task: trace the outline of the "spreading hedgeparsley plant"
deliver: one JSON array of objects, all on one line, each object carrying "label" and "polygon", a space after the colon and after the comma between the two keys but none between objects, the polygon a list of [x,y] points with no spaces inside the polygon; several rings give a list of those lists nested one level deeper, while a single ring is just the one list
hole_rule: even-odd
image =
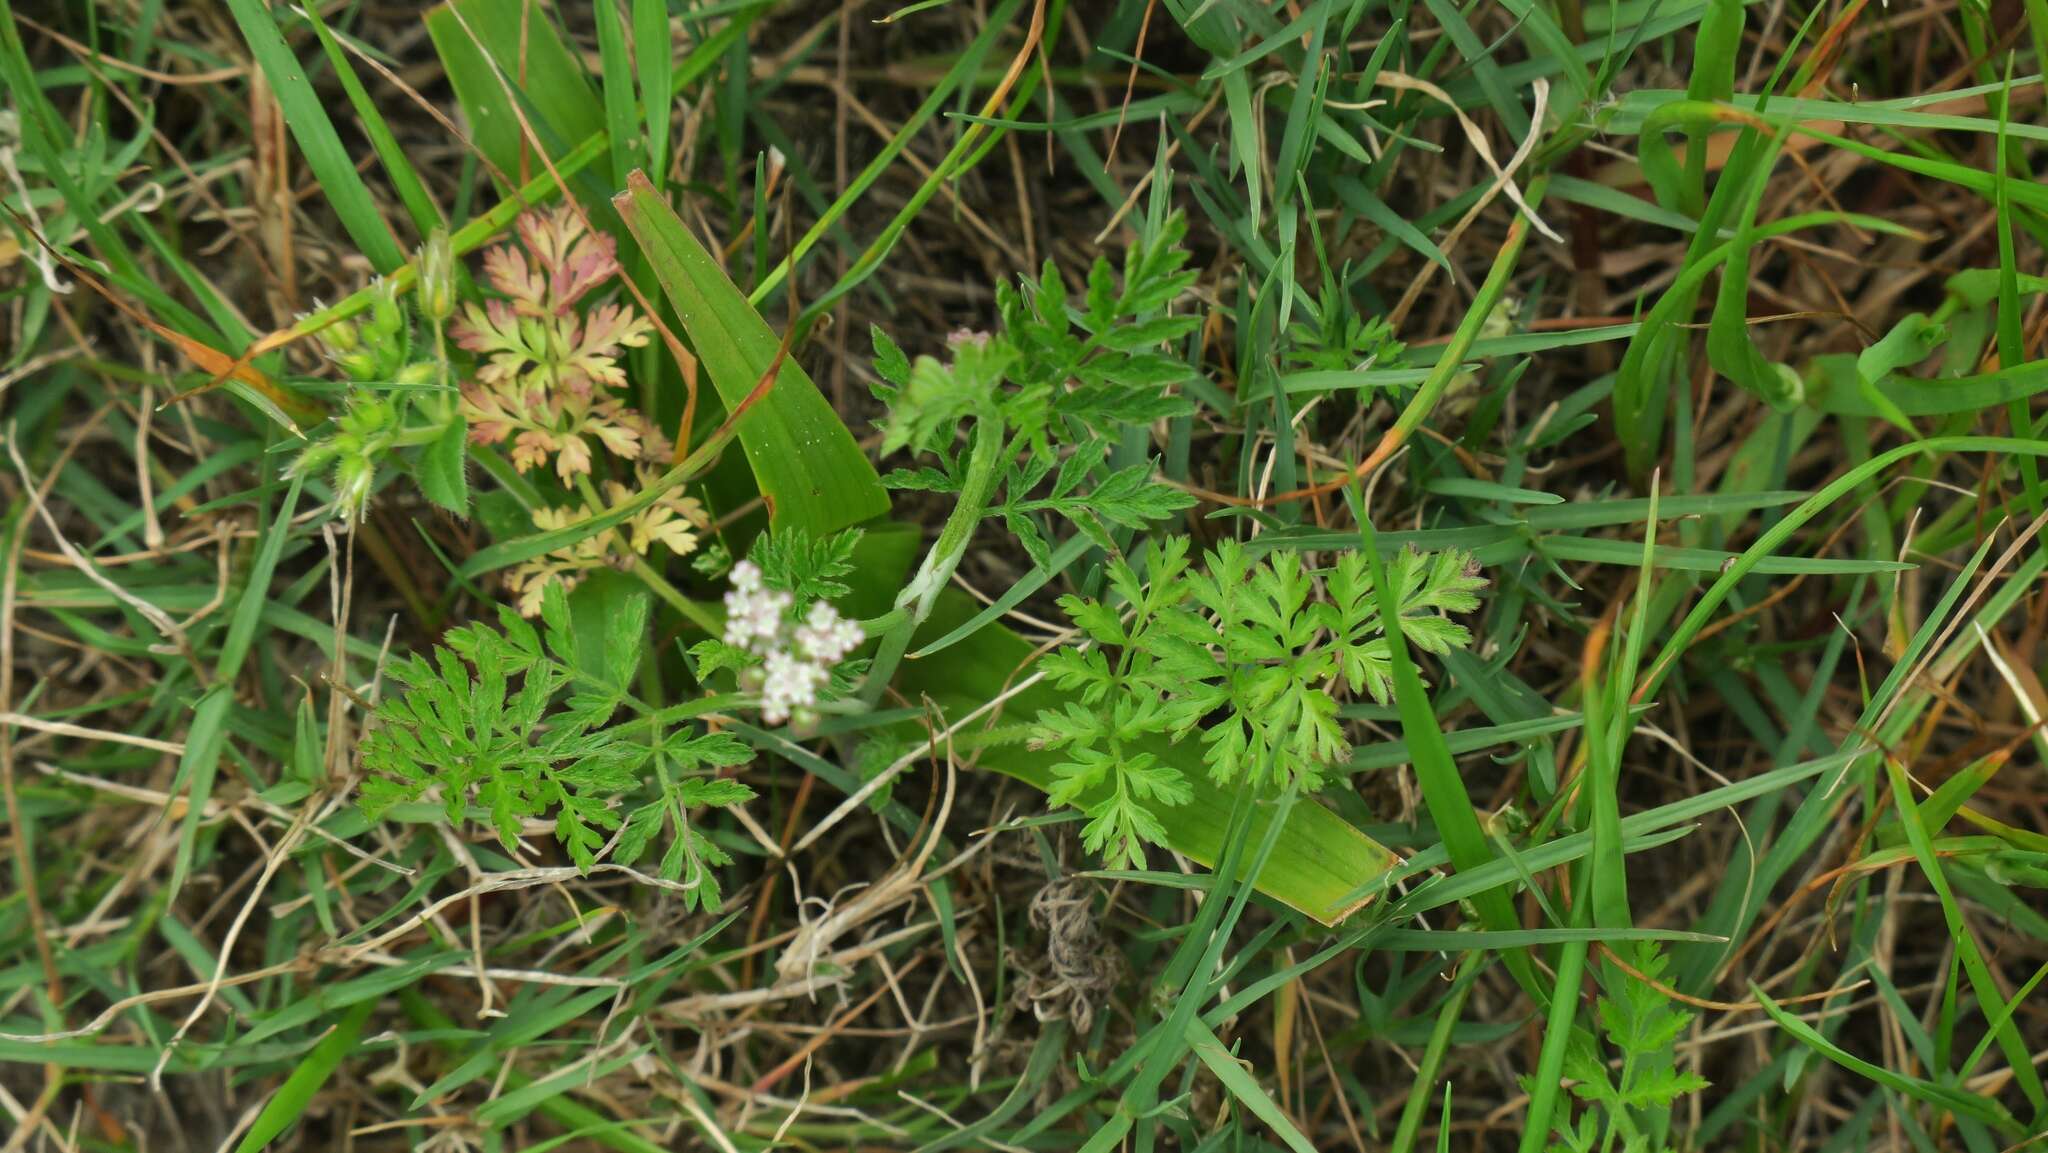
[{"label": "spreading hedgeparsley plant", "polygon": [[[868,687],[876,692],[985,517],[999,519],[1034,565],[1051,568],[1053,532],[1065,525],[1109,557],[1109,597],[1060,600],[1085,642],[1049,653],[1040,668],[1079,700],[1037,715],[1030,740],[1056,757],[1050,800],[1085,812],[1084,844],[1119,860],[1142,862],[1144,845],[1167,842],[1165,813],[1191,799],[1190,776],[1199,772],[1221,786],[1316,789],[1351,748],[1336,706],[1340,694],[1389,698],[1388,643],[1363,555],[1346,553],[1331,570],[1312,570],[1293,552],[1257,560],[1246,546],[1226,539],[1195,564],[1185,537],[1152,542],[1143,573],[1125,555],[1145,530],[1193,505],[1193,497],[1156,480],[1153,460],[1130,460],[1128,432],[1191,413],[1189,367],[1173,351],[1196,332],[1200,317],[1179,307],[1197,277],[1186,266],[1184,218],[1164,212],[1145,224],[1118,271],[1105,257],[1094,262],[1078,298],[1050,261],[1038,278],[998,288],[999,330],[955,333],[944,357],[909,357],[879,329],[875,330],[877,393],[888,405],[883,452],[908,451],[924,462],[886,477],[893,487],[951,494],[957,502],[939,538],[889,614]],[[1438,655],[1469,643],[1470,633],[1448,615],[1476,609],[1483,582],[1468,553],[1407,554],[1390,566],[1410,644]],[[1386,331],[1322,333],[1321,356],[1345,364],[1386,344]]]},{"label": "spreading hedgeparsley plant", "polygon": [[823,709],[854,708],[850,695],[867,662],[848,658],[866,640],[861,624],[844,616],[834,602],[851,591],[843,579],[854,572],[853,554],[861,534],[853,530],[818,539],[800,531],[772,532],[759,539],[750,557],[731,567],[725,600],[725,627],[721,637],[698,643],[690,650],[699,678],[707,681],[722,673],[732,673],[736,689],[768,726],[792,724],[801,731],[815,726]]},{"label": "spreading hedgeparsley plant", "polygon": [[[295,468],[332,479],[338,513],[360,519],[378,489],[381,468],[398,462],[437,505],[468,512],[467,464],[480,463],[538,531],[569,530],[561,547],[525,558],[502,574],[511,599],[496,623],[452,628],[430,652],[393,662],[387,674],[399,689],[376,704],[362,746],[361,810],[374,821],[407,806],[432,805],[449,825],[489,829],[507,854],[531,851],[535,834],[550,834],[582,870],[607,864],[650,870],[702,908],[718,907],[717,869],[731,856],[695,826],[693,812],[742,803],[754,794],[729,774],[754,756],[728,729],[733,719],[802,727],[846,701],[865,663],[849,659],[866,635],[833,604],[847,593],[857,532],[816,540],[798,533],[769,533],[735,566],[710,536],[705,508],[680,490],[673,442],[626,399],[625,352],[648,344],[653,326],[616,292],[621,274],[611,238],[590,231],[571,208],[531,211],[518,219],[515,238],[484,252],[478,299],[457,301],[455,265],[442,238],[422,250],[420,291],[409,304],[387,283],[378,285],[365,320],[334,325],[322,335],[331,360],[348,383],[347,399]],[[691,649],[691,669],[704,693],[661,709],[635,695],[650,618],[644,593],[605,596],[600,639],[580,636],[568,594],[602,567],[630,568],[657,590],[673,593],[648,561],[657,551],[716,559],[699,572],[728,576],[724,633]],[[603,530],[577,535],[573,526],[603,514]]]},{"label": "spreading hedgeparsley plant", "polygon": [[[1088,817],[1083,842],[1091,849],[1140,865],[1145,845],[1166,842],[1162,812],[1191,799],[1187,774],[1200,770],[1218,785],[1271,792],[1292,785],[1311,792],[1350,757],[1351,746],[1337,711],[1338,696],[1364,694],[1383,704],[1391,697],[1390,647],[1364,554],[1346,552],[1329,571],[1313,571],[1292,551],[1256,561],[1244,544],[1227,539],[1194,565],[1186,538],[1173,537],[1153,548],[1145,575],[1120,556],[1109,565],[1111,599],[1064,596],[1060,602],[1088,643],[1055,650],[1039,663],[1058,686],[1079,692],[1079,701],[1037,715],[1033,745],[1058,754],[1050,801],[1079,807]],[[1404,551],[1388,566],[1408,643],[1438,655],[1470,643],[1470,632],[1445,614],[1475,610],[1484,581],[1468,553],[1450,550],[1430,555]]]},{"label": "spreading hedgeparsley plant", "polygon": [[1185,219],[1177,213],[1165,217],[1128,251],[1120,274],[1106,257],[1096,259],[1078,298],[1051,260],[1037,278],[997,287],[1000,327],[993,333],[958,332],[949,339],[946,355],[911,358],[879,328],[874,329],[878,396],[888,405],[882,452],[907,451],[923,463],[885,476],[891,487],[949,494],[956,501],[937,541],[898,598],[876,656],[867,694],[872,702],[892,673],[917,625],[927,618],[983,518],[998,518],[1036,566],[1050,567],[1049,530],[1064,524],[1104,549],[1116,549],[1118,529],[1128,535],[1194,504],[1190,496],[1155,481],[1152,460],[1110,463],[1126,431],[1192,412],[1193,405],[1176,387],[1190,375],[1185,363],[1168,351],[1194,333],[1200,317],[1175,309],[1198,275],[1186,268]]}]

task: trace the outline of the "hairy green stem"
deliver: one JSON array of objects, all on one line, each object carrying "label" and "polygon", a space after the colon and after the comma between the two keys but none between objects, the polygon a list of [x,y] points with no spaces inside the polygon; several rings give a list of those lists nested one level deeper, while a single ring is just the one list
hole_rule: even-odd
[{"label": "hairy green stem", "polygon": [[645,583],[661,599],[685,618],[712,636],[717,636],[724,627],[724,621],[708,608],[690,599],[665,578],[647,559],[636,556],[630,571]]},{"label": "hairy green stem", "polygon": [[955,506],[917,572],[895,600],[893,623],[883,637],[862,690],[863,701],[871,707],[878,702],[901,660],[917,628],[926,620],[963,557],[991,498],[1005,460],[1006,430],[1000,417],[990,413],[976,420],[965,479]]},{"label": "hairy green stem", "polygon": [[[452,252],[459,257],[483,245],[528,207],[545,200],[557,190],[554,173],[544,173],[527,182],[517,192],[453,233],[450,238]],[[342,319],[356,315],[368,309],[378,285],[371,284],[332,305],[300,318],[287,332],[294,338],[310,335]],[[566,180],[605,152],[606,138],[599,133],[555,162],[555,169]],[[418,258],[397,268],[388,278],[398,293],[408,291],[418,282]]]}]

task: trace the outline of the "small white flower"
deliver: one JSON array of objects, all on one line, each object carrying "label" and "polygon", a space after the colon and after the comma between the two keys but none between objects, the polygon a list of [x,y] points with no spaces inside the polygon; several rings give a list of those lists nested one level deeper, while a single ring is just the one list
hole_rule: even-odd
[{"label": "small white flower", "polygon": [[779,725],[786,722],[792,709],[815,707],[818,690],[828,678],[825,667],[796,657],[785,649],[768,653],[764,663],[765,677],[761,692],[762,719],[766,724]]},{"label": "small white flower", "polygon": [[858,623],[842,617],[828,601],[820,600],[813,604],[803,625],[797,628],[795,636],[799,649],[811,660],[827,666],[837,663],[859,646],[865,637]]},{"label": "small white flower", "polygon": [[760,569],[749,562],[740,562],[732,571],[732,588],[724,598],[728,618],[724,638],[728,644],[749,649],[759,655],[764,655],[780,643],[784,623],[783,618],[792,603],[791,594],[762,587]]}]

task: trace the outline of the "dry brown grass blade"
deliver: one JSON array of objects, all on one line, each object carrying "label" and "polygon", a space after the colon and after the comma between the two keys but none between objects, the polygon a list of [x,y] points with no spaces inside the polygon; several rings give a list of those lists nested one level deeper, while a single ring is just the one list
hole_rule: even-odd
[{"label": "dry brown grass blade", "polygon": [[[1759,1001],[1727,1002],[1693,996],[1675,988],[1632,966],[1614,950],[1603,943],[1596,942],[1594,948],[1610,963],[1669,999],[1696,1008],[1731,1013],[1759,1012],[1765,1008]],[[1853,992],[1871,984],[1866,978],[1851,984],[1778,1000],[1776,1004],[1783,1006],[1827,1001]]]},{"label": "dry brown grass blade", "polygon": [[1153,15],[1157,6],[1157,0],[1147,0],[1132,53],[1132,61],[1128,70],[1123,95],[1119,106],[1117,122],[1106,153],[1106,163],[1115,165],[1121,136],[1125,126],[1129,105],[1133,96]]},{"label": "dry brown grass blade", "polygon": [[291,432],[304,435],[298,425],[316,423],[325,416],[324,410],[314,401],[277,383],[251,363],[252,356],[261,354],[253,351],[239,357],[231,356],[151,320],[141,319],[142,323],[154,334],[172,345],[203,371],[213,374],[207,383],[175,394],[161,404],[167,407],[210,391],[231,379],[247,385],[268,398],[292,419]]},{"label": "dry brown grass blade", "polygon": [[[819,920],[804,922],[773,966],[784,983],[810,979],[817,964],[831,956],[837,939],[906,902],[920,892],[929,879],[924,868],[940,844],[956,797],[957,765],[949,747],[945,760],[945,772],[938,810],[917,849],[888,874],[846,901],[833,903]],[[963,858],[957,857],[946,868],[956,867]]]}]

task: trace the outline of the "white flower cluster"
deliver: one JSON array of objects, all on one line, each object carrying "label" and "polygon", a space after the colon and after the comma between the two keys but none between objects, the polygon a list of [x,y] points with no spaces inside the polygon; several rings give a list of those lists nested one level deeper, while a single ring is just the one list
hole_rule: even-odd
[{"label": "white flower cluster", "polygon": [[730,576],[731,588],[724,598],[727,615],[725,642],[762,657],[759,688],[762,720],[769,725],[785,724],[794,710],[815,707],[820,689],[828,683],[831,668],[858,647],[865,637],[858,623],[842,617],[828,601],[813,602],[802,624],[786,629],[786,616],[794,601],[789,593],[764,587],[760,568],[750,560],[735,564]]},{"label": "white flower cluster", "polygon": [[792,605],[792,598],[789,593],[764,588],[760,568],[751,561],[740,561],[730,572],[731,589],[723,599],[728,614],[724,639],[728,644],[764,655],[780,639],[784,615]]},{"label": "white flower cluster", "polygon": [[858,622],[842,617],[830,603],[820,600],[812,604],[804,624],[795,629],[795,639],[798,647],[809,659],[829,666],[838,662],[857,648],[865,637]]}]

